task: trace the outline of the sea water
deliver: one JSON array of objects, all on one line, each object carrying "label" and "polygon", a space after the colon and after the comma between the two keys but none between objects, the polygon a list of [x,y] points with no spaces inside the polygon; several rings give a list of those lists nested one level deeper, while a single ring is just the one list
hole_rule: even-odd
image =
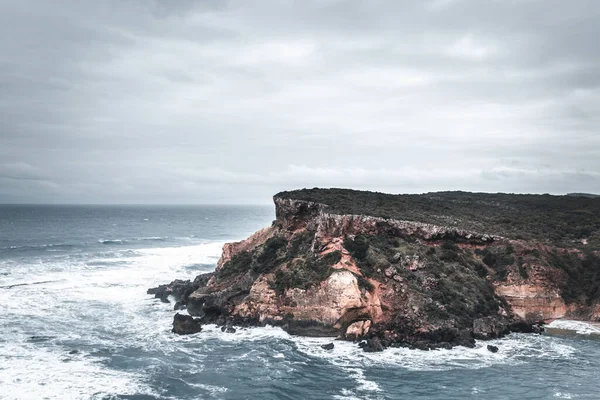
[{"label": "sea water", "polygon": [[[293,337],[274,327],[238,329],[236,333],[225,333],[215,326],[206,325],[201,333],[185,337],[170,333],[174,304],[166,304],[146,294],[146,289],[177,279],[193,279],[196,275],[213,270],[225,242],[243,239],[258,229],[269,225],[274,217],[272,207],[210,206],[0,206],[0,399],[458,399],[600,399],[600,329],[587,324],[565,321],[554,322],[552,333],[543,336],[516,334],[490,342],[477,342],[477,347],[430,351],[389,349],[381,353],[365,353],[352,343],[336,341],[331,352],[320,347],[333,339]],[[487,351],[487,343],[499,346],[498,354]]]}]

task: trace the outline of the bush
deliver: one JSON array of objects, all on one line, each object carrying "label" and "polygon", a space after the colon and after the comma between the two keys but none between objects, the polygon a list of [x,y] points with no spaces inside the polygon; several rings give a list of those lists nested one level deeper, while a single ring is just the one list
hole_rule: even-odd
[{"label": "bush", "polygon": [[219,278],[225,278],[241,273],[247,272],[251,267],[253,260],[252,256],[248,251],[243,251],[239,253],[234,255],[230,260],[225,263],[219,271],[217,271],[216,276]]},{"label": "bush", "polygon": [[354,274],[357,279],[357,283],[359,287],[360,288],[364,288],[365,290],[370,292],[371,291],[375,288],[374,287],[365,277],[360,275]]},{"label": "bush", "polygon": [[456,252],[457,252],[460,250],[458,246],[454,242],[450,241],[445,241],[441,246],[442,249],[449,250]]},{"label": "bush", "polygon": [[459,254],[455,251],[446,249],[445,251],[444,249],[440,257],[440,260],[452,262],[453,261],[458,261],[459,259]]},{"label": "bush", "polygon": [[263,245],[262,250],[256,259],[256,262],[253,266],[252,271],[258,273],[264,273],[269,271],[274,268],[277,261],[279,257],[279,250],[286,248],[288,243],[287,240],[282,237],[273,237],[268,239],[264,246]]},{"label": "bush", "polygon": [[523,264],[520,263],[518,267],[519,275],[524,279],[528,279],[529,277],[529,275],[526,268]]},{"label": "bush", "polygon": [[350,254],[354,258],[358,261],[361,261],[365,259],[367,255],[367,251],[369,248],[369,242],[365,236],[361,235],[357,235],[354,239],[346,238],[343,243],[343,245]]},{"label": "bush", "polygon": [[320,283],[329,277],[333,271],[332,266],[340,261],[342,255],[338,250],[325,255],[321,258],[314,257],[309,260],[297,260],[293,263],[289,263],[285,268],[278,269],[275,273],[274,280],[270,286],[280,294],[286,290],[292,288],[299,288],[305,290]]},{"label": "bush", "polygon": [[497,260],[496,256],[492,253],[486,250],[486,252],[482,260],[488,267],[494,267],[496,264]]}]

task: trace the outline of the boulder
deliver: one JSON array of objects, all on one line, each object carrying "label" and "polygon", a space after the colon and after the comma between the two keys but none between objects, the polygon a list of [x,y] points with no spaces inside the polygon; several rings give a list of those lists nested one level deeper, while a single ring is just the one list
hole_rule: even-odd
[{"label": "boulder", "polygon": [[384,349],[380,339],[377,337],[373,337],[361,343],[363,351],[368,352],[382,352]]},{"label": "boulder", "polygon": [[510,331],[506,322],[495,317],[489,316],[490,317],[479,318],[473,321],[473,338],[483,340],[488,340],[497,338],[501,337],[505,335]]},{"label": "boulder", "polygon": [[497,353],[498,351],[498,347],[496,346],[491,345],[487,345],[487,350],[493,353]]},{"label": "boulder", "polygon": [[189,280],[181,280],[177,279],[168,284],[160,285],[157,287],[148,289],[146,294],[153,294],[157,298],[166,303],[170,302],[167,297],[172,296],[176,302],[186,302],[190,294],[198,288],[206,285],[213,273],[209,273],[207,274],[202,274],[197,276],[193,282]]},{"label": "boulder", "polygon": [[221,329],[222,332],[229,333],[235,333],[236,331],[236,329],[231,326],[222,326]]},{"label": "boulder", "polygon": [[184,335],[197,333],[202,330],[200,318],[194,318],[188,315],[176,313],[174,317],[172,332],[177,334]]},{"label": "boulder", "polygon": [[325,350],[332,350],[334,348],[334,344],[333,343],[329,343],[327,344],[321,345],[321,348]]}]

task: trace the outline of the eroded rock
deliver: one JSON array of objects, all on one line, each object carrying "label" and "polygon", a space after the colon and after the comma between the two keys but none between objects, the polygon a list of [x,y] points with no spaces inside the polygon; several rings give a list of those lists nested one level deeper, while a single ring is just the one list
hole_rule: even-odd
[{"label": "eroded rock", "polygon": [[172,332],[181,335],[185,335],[198,333],[202,330],[201,321],[199,318],[195,318],[191,316],[178,313],[176,313],[174,317]]},{"label": "eroded rock", "polygon": [[334,349],[334,345],[333,343],[329,343],[327,344],[321,345],[321,348],[325,350],[332,350]]}]

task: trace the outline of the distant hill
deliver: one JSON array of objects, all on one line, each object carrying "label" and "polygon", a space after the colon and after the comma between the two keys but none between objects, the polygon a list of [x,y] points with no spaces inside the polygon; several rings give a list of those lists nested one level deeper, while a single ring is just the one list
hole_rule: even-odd
[{"label": "distant hill", "polygon": [[577,197],[581,197],[594,198],[600,197],[600,195],[596,194],[584,193],[568,193],[567,196]]}]

